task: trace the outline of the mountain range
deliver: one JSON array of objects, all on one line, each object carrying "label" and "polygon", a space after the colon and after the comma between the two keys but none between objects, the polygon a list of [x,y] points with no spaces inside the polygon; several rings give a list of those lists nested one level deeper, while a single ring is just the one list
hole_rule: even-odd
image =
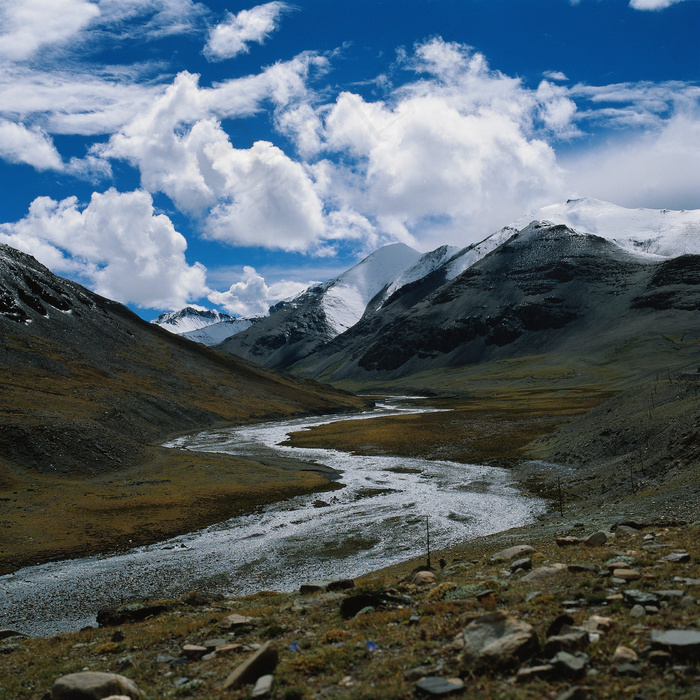
[{"label": "mountain range", "polygon": [[460,249],[445,246],[423,255],[402,244],[385,246],[339,277],[307,290],[249,328],[223,341],[215,349],[275,368],[350,386],[387,380],[441,368],[471,365],[489,359],[504,359],[555,352],[580,352],[583,347],[602,361],[626,338],[660,338],[662,329],[671,334],[693,331],[700,243],[700,211],[629,209],[592,199],[583,199],[543,208],[516,221],[476,244]]}]

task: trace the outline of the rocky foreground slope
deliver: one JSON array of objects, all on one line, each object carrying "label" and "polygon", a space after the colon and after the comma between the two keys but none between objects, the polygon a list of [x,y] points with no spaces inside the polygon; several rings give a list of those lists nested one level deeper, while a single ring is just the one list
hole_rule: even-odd
[{"label": "rocky foreground slope", "polygon": [[546,516],[536,525],[477,540],[452,550],[433,553],[429,571],[425,557],[356,581],[312,581],[293,594],[265,592],[239,599],[191,593],[183,599],[131,604],[99,613],[100,627],[48,639],[30,639],[5,631],[0,645],[0,698],[12,700],[122,697],[135,698],[191,697],[200,699],[266,697],[290,700],[337,698],[394,700],[413,697],[590,699],[597,698],[697,698],[700,691],[700,548],[700,524],[660,520],[611,522],[609,513],[577,521],[575,512],[562,517]]}]

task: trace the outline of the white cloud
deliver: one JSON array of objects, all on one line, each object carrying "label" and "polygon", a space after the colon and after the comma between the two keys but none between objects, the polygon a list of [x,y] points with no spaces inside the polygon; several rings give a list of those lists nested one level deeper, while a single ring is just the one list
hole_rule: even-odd
[{"label": "white cloud", "polygon": [[58,273],[69,273],[84,280],[98,293],[106,297],[148,308],[180,308],[192,299],[197,299],[209,291],[205,284],[206,269],[199,263],[190,266],[185,260],[186,240],[175,228],[167,216],[155,213],[151,196],[142,190],[124,194],[111,189],[104,193],[94,193],[87,207],[81,207],[74,196],[59,202],[45,196],[34,200],[26,217],[16,223],[0,224],[0,240],[37,257],[40,261]]},{"label": "white cloud", "polygon": [[295,296],[305,290],[311,283],[302,283],[286,280],[282,280],[267,286],[264,278],[252,267],[244,266],[240,281],[236,282],[225,292],[214,291],[208,295],[208,299],[214,304],[222,307],[229,313],[245,316],[261,315],[266,313],[271,305],[288,298]]},{"label": "white cloud", "polygon": [[[490,70],[484,58],[465,47],[435,39],[417,47],[411,64],[414,70],[430,76],[396,89],[386,101],[369,102],[357,95],[342,92],[324,116],[324,148],[354,159],[355,182],[342,173],[336,192],[344,190],[347,207],[374,222],[382,233],[424,248],[448,241],[464,245],[498,226],[510,214],[529,208],[534,201],[549,201],[560,193],[561,181],[555,154],[545,137],[550,134],[571,135],[575,106],[563,88],[545,82],[536,93],[525,88],[520,81]],[[338,169],[330,167],[325,170],[332,183],[324,186],[333,191]]]},{"label": "white cloud", "polygon": [[49,136],[37,128],[27,129],[24,125],[2,120],[0,120],[0,157],[12,162],[29,164],[39,170],[63,170],[63,164],[60,156]]},{"label": "white cloud", "polygon": [[560,71],[545,71],[544,76],[550,80],[562,82],[569,80],[566,74]]},{"label": "white cloud", "polygon": [[226,21],[218,25],[211,30],[204,51],[205,56],[212,60],[228,59],[249,51],[249,44],[254,43],[262,44],[265,40],[277,27],[280,16],[292,8],[284,2],[274,1],[253,8],[249,10],[243,10],[235,15],[228,13]]},{"label": "white cloud", "polygon": [[12,60],[25,60],[43,47],[67,42],[73,38],[100,15],[99,7],[94,3],[87,0],[4,0],[0,5],[0,57]]},{"label": "white cloud", "polygon": [[259,141],[249,150],[234,149],[227,141],[212,145],[207,152],[212,161],[213,169],[224,176],[226,200],[215,207],[210,214],[205,227],[206,236],[232,245],[256,246],[291,251],[308,251],[324,235],[323,205],[313,188],[313,183],[302,165],[292,160],[271,143]]},{"label": "white cloud", "polygon": [[660,10],[665,9],[684,0],[630,0],[630,7],[639,10]]},{"label": "white cloud", "polygon": [[684,208],[688,201],[697,201],[697,175],[700,171],[700,112],[676,114],[657,130],[645,132],[634,137],[610,141],[562,159],[562,166],[567,170],[566,179],[570,194],[591,196],[629,207]]}]

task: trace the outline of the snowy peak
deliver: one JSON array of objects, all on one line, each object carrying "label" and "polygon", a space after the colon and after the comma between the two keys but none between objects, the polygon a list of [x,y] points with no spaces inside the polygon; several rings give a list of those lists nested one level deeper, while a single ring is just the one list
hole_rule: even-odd
[{"label": "snowy peak", "polygon": [[461,251],[457,246],[444,245],[423,255],[399,277],[391,283],[386,291],[387,298],[397,290],[406,285],[419,280],[430,274],[442,266],[455,255]]},{"label": "snowy peak", "polygon": [[592,198],[583,198],[552,205],[536,210],[514,222],[510,227],[521,230],[533,220],[556,224],[563,224],[579,232],[593,234],[611,241],[626,250],[668,258],[686,254],[700,254],[700,210],[660,210],[640,208],[630,209]]},{"label": "snowy peak", "polygon": [[338,335],[357,323],[364,313],[370,301],[379,293],[390,285],[421,258],[420,253],[404,244],[399,243],[385,246],[376,251],[349,270],[323,285],[322,306],[328,323],[333,333]]},{"label": "snowy peak", "polygon": [[222,342],[228,338],[251,327],[260,318],[225,318],[220,321],[196,330],[184,332],[181,336],[208,346],[212,346]]},{"label": "snowy peak", "polygon": [[197,309],[189,306],[175,312],[169,312],[162,314],[152,321],[153,324],[158,325],[171,332],[177,334],[184,334],[189,332],[196,331],[211,325],[227,320],[233,320],[233,317],[215,310],[211,310]]}]

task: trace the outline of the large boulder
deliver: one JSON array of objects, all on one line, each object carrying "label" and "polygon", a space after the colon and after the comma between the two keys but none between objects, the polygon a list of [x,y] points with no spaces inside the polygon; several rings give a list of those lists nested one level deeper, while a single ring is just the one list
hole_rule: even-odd
[{"label": "large boulder", "polygon": [[102,700],[111,696],[125,696],[134,700],[142,700],[143,695],[134,682],[123,676],[115,674],[98,672],[81,672],[64,676],[56,680],[52,686],[50,696],[51,700]]},{"label": "large boulder", "polygon": [[534,628],[530,625],[501,612],[494,612],[469,621],[462,633],[464,645],[459,664],[464,672],[512,667],[533,656],[539,651],[539,642]]}]

